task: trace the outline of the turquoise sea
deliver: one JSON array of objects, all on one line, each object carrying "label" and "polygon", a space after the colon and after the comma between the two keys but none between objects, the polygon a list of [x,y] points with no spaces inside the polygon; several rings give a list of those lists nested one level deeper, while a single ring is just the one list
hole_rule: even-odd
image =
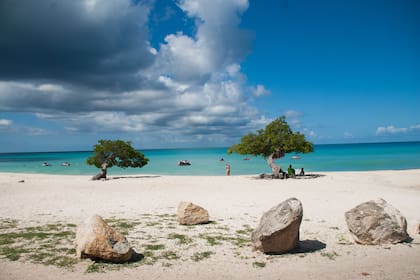
[{"label": "turquoise sea", "polygon": [[[315,152],[307,154],[300,154],[300,159],[293,159],[294,154],[289,154],[276,162],[285,170],[290,163],[297,170],[303,167],[306,172],[343,171],[395,170],[420,168],[420,142],[400,142],[396,143],[343,144],[321,145],[315,145]],[[150,159],[149,164],[142,168],[133,169],[129,168],[124,170],[116,167],[111,168],[108,172],[109,176],[131,174],[182,175],[225,175],[225,163],[231,164],[231,175],[237,175],[271,173],[265,158],[249,156],[250,160],[243,160],[247,156],[234,154],[230,155],[226,153],[227,148],[204,148],[202,149],[172,149],[144,150],[140,151]],[[97,168],[86,165],[86,159],[93,153],[90,151],[83,151],[79,152],[53,152],[31,153],[0,153],[0,172],[39,173],[48,174],[93,175],[99,172]],[[191,161],[191,166],[177,166],[179,160],[187,160]],[[60,165],[66,161],[70,163],[68,167]],[[51,166],[42,166],[42,162],[48,162]],[[221,157],[225,161],[220,161]]]}]

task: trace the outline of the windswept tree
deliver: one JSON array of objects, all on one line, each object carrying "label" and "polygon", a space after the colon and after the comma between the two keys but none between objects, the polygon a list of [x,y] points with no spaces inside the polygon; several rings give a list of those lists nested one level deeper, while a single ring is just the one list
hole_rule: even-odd
[{"label": "windswept tree", "polygon": [[123,168],[131,167],[134,168],[139,168],[144,166],[148,163],[149,159],[145,157],[142,153],[136,150],[131,146],[131,142],[127,142],[120,140],[99,140],[98,143],[94,147],[94,154],[87,159],[87,164],[96,166],[97,168],[101,168],[101,172],[96,175],[91,179],[98,180],[102,178],[106,179],[107,173],[107,168],[112,168],[110,167],[117,166]]},{"label": "windswept tree", "polygon": [[251,154],[249,155],[262,156],[268,159],[268,163],[275,177],[279,177],[280,167],[275,164],[274,160],[284,157],[285,153],[295,152],[298,153],[307,153],[313,151],[313,144],[305,139],[304,135],[297,132],[293,132],[287,123],[284,116],[278,118],[266,126],[265,129],[258,130],[256,134],[251,133],[242,137],[241,143],[233,145],[228,149],[228,153]]}]

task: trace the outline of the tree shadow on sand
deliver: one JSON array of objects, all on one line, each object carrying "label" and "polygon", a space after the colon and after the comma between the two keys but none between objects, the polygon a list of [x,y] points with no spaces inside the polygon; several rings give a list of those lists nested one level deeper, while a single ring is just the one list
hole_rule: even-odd
[{"label": "tree shadow on sand", "polygon": [[108,177],[107,180],[126,179],[141,178],[158,178],[162,176],[156,175],[141,175],[139,176],[122,176]]}]

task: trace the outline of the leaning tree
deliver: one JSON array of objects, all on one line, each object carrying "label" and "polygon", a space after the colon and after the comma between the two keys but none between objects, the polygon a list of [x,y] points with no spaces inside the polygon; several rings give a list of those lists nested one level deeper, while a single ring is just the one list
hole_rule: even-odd
[{"label": "leaning tree", "polygon": [[307,153],[313,151],[313,144],[305,139],[304,135],[297,132],[293,132],[287,123],[284,116],[278,118],[269,124],[263,129],[258,130],[256,134],[251,133],[242,137],[241,143],[233,145],[228,149],[228,153],[248,154],[258,156],[262,156],[268,159],[268,163],[273,173],[274,177],[279,178],[279,174],[281,168],[274,163],[274,160],[284,157],[285,153],[295,152],[298,153]]},{"label": "leaning tree", "polygon": [[115,166],[123,168],[131,167],[135,168],[144,166],[148,163],[149,159],[145,157],[142,153],[136,150],[131,146],[131,142],[127,141],[127,142],[120,140],[99,140],[98,143],[94,147],[93,155],[87,159],[87,164],[96,166],[97,168],[101,168],[101,172],[96,175],[92,178],[93,180],[106,179],[107,173],[107,168]]}]

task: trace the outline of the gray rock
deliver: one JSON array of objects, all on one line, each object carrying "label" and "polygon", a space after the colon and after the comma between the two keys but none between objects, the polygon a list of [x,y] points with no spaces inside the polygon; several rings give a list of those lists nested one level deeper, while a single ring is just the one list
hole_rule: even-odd
[{"label": "gray rock", "polygon": [[406,220],[398,210],[381,198],[363,203],[350,210],[345,213],[345,217],[348,228],[357,243],[369,245],[386,244],[392,244],[402,242],[407,239],[407,224]]},{"label": "gray rock", "polygon": [[259,250],[265,253],[278,253],[276,254],[286,253],[294,249],[298,245],[300,224],[301,224],[303,213],[302,203],[297,198],[290,198],[285,201],[272,208],[264,213],[257,228],[252,233],[251,238],[254,249]]},{"label": "gray rock", "polygon": [[119,263],[128,261],[132,256],[134,252],[130,245],[124,236],[106,224],[100,215],[95,215],[83,221],[84,222],[77,226],[76,233],[76,239],[75,243],[76,247],[76,253],[79,258],[84,258],[99,259]]},{"label": "gray rock", "polygon": [[190,202],[181,202],[178,206],[177,216],[178,218],[178,222],[183,225],[195,225],[199,224],[208,223],[209,221],[209,215],[207,210],[200,206],[194,204]]}]

